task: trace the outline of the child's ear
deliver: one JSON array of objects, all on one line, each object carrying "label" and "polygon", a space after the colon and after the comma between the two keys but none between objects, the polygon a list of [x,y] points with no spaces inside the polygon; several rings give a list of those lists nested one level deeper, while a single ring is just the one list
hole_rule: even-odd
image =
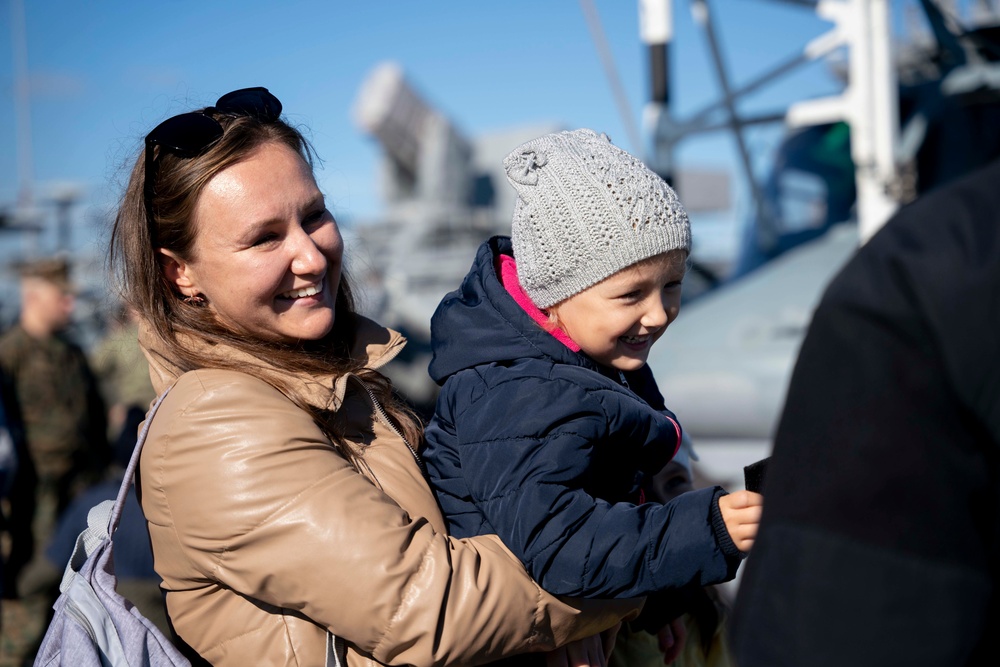
[{"label": "child's ear", "polygon": [[562,328],[558,316],[558,305],[552,306],[546,309],[541,309],[541,311],[546,317],[545,329],[550,332]]},{"label": "child's ear", "polygon": [[161,269],[168,282],[175,286],[178,292],[186,296],[197,296],[201,291],[197,285],[193,269],[189,263],[172,251],[160,247],[158,251]]}]

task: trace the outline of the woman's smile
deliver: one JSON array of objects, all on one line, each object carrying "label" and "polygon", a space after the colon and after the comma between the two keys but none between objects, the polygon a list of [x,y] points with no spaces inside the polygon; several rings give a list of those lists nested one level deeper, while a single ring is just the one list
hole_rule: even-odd
[{"label": "woman's smile", "polygon": [[323,283],[319,281],[319,283],[301,288],[291,290],[287,292],[280,294],[278,298],[286,300],[296,300],[320,294],[323,290]]}]

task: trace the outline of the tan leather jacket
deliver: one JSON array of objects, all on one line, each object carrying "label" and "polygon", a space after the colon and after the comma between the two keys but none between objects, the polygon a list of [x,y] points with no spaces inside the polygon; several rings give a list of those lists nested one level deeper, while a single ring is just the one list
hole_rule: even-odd
[{"label": "tan leather jacket", "polygon": [[[237,371],[208,369],[179,374],[147,331],[140,334],[157,392],[174,385],[153,420],[140,464],[140,500],[149,525],[157,571],[163,579],[168,611],[178,635],[213,665],[324,665],[326,629],[348,642],[348,665],[472,665],[523,652],[544,650],[600,631],[637,612],[638,602],[560,601],[539,589],[512,554],[493,536],[461,540],[446,538],[444,522],[412,452],[373,406],[373,400],[356,377],[298,377],[293,391],[313,405],[346,412],[362,452],[358,470],[337,452],[309,415],[268,383]],[[405,343],[399,335],[363,319],[355,355],[365,355],[371,368],[378,368],[396,355]],[[281,370],[268,372],[289,379]]]}]

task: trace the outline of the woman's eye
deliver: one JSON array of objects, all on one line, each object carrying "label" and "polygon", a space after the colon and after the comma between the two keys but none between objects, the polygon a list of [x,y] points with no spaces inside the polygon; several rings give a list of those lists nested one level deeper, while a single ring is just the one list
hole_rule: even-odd
[{"label": "woman's eye", "polygon": [[315,226],[324,222],[328,211],[324,208],[313,212],[306,216],[305,224]]},{"label": "woman's eye", "polygon": [[676,289],[681,287],[683,281],[679,280],[669,282],[664,285],[664,290]]},{"label": "woman's eye", "polygon": [[254,247],[265,245],[277,239],[277,235],[273,233],[268,233],[263,235],[253,242]]}]

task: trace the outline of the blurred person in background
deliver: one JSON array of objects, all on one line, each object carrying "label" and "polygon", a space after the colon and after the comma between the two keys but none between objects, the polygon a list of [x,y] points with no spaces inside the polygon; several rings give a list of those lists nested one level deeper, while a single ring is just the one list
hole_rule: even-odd
[{"label": "blurred person in background", "polygon": [[1000,186],[999,161],[902,208],[854,257],[827,288],[811,323],[794,370],[765,485],[767,499],[757,542],[738,592],[733,625],[733,651],[741,667],[783,667],[997,664],[996,629],[1000,620]]},{"label": "blurred person in background", "polygon": [[[78,492],[100,477],[108,460],[105,407],[85,352],[65,335],[74,311],[75,300],[68,260],[58,257],[27,262],[20,267],[21,307],[18,322],[0,336],[0,366],[8,384],[11,410],[17,414],[24,428],[28,465],[19,465],[10,492],[6,522],[10,540],[9,556],[4,568],[3,596],[18,599],[20,587],[36,591],[35,572],[49,572],[40,550],[47,544],[58,517]],[[47,614],[56,591],[50,591],[27,603],[29,617],[35,612]]]},{"label": "blurred person in background", "polygon": [[119,305],[112,315],[108,332],[96,346],[91,357],[102,395],[108,406],[108,437],[116,454],[124,455],[126,463],[136,441],[139,426],[156,395],[150,379],[148,363],[138,342],[138,322],[133,309],[125,305]]},{"label": "blurred person in background", "polygon": [[25,450],[12,481],[5,519],[10,545],[3,573],[3,597],[14,600],[6,605],[3,644],[5,656],[30,662],[58,591],[58,581],[51,581],[49,564],[41,552],[49,541],[58,518],[77,494],[100,477],[109,457],[104,403],[84,351],[66,335],[75,307],[75,291],[70,279],[69,261],[62,257],[50,257],[21,264],[21,308],[18,321],[0,336],[0,366],[6,378],[9,403],[5,406],[23,426]]},{"label": "blurred person in background", "polygon": [[[149,375],[148,364],[138,343],[138,326],[131,309],[119,306],[111,316],[108,332],[96,345],[91,355],[95,375],[108,408],[108,434],[113,456],[103,478],[80,492],[59,516],[50,541],[44,551],[44,559],[36,559],[29,580],[22,582],[20,593],[25,596],[41,593],[58,586],[73,551],[78,535],[87,528],[87,517],[90,509],[104,500],[115,500],[136,442],[139,428],[151,403],[156,397]],[[132,486],[115,536],[115,570],[118,577],[118,592],[135,605],[166,634],[170,633],[159,585],[159,579],[154,570],[148,531]]]}]

